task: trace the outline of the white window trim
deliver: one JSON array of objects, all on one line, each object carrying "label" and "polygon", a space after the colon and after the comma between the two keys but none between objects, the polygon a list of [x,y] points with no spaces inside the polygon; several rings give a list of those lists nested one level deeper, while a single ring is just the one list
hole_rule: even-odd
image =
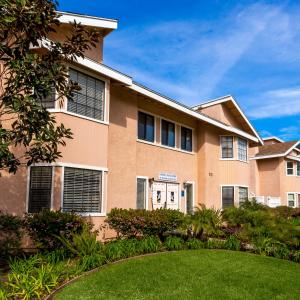
[{"label": "white window trim", "polygon": [[[220,160],[229,161],[237,160],[236,157],[235,140],[235,136],[231,135],[220,135],[219,140],[220,156]],[[233,157],[231,158],[223,158],[222,155],[222,137],[232,137],[233,141]]]},{"label": "white window trim", "polygon": [[[247,188],[248,190],[248,198],[250,194],[249,187],[248,185],[234,184],[223,184],[225,185],[220,185],[221,202],[221,209],[223,209],[223,203],[222,199],[223,193],[222,194],[223,188],[224,187],[233,187],[234,189],[234,207],[237,203],[238,205],[240,204],[239,201],[239,197],[237,200],[236,198],[236,194],[238,191],[237,189],[241,187],[243,188]],[[235,201],[238,200],[238,202]]]},{"label": "white window trim", "polygon": [[54,187],[55,179],[54,181],[55,171],[55,166],[54,166],[50,164],[44,163],[42,164],[32,164],[31,166],[27,167],[27,182],[26,187],[27,185],[26,196],[26,200],[25,209],[26,213],[30,213],[28,212],[29,208],[29,203],[30,185],[30,179],[31,167],[40,167],[38,166],[45,167],[52,167],[52,172],[51,191],[50,206],[50,210],[54,210]]},{"label": "white window trim", "polygon": [[[146,190],[145,194],[146,192],[145,206],[145,210],[149,210],[149,177],[145,176],[136,176],[136,200],[137,198],[137,179],[145,179],[146,181]],[[135,208],[136,210],[136,207]]]},{"label": "white window trim", "polygon": [[[137,131],[136,135],[137,137],[136,141],[140,143],[142,143],[158,147],[175,151],[184,153],[186,154],[195,155],[194,146],[194,140],[195,142],[194,133],[194,128],[185,125],[181,123],[176,122],[167,118],[162,117],[158,115],[139,108],[138,107],[137,116]],[[138,112],[142,112],[150,115],[154,117],[155,122],[154,123],[154,142],[151,142],[144,140],[138,138]],[[164,145],[161,144],[161,135],[160,137],[160,141],[157,142],[157,133],[156,122],[158,119],[160,126],[160,136],[161,134],[161,123],[162,119],[171,122],[175,124],[175,147],[171,147]],[[177,134],[176,125],[184,127],[192,130],[192,140],[193,138],[192,145],[192,151],[187,151],[180,148],[182,147],[177,147],[177,140],[176,136]]]},{"label": "white window trim", "polygon": [[102,212],[98,213],[91,213],[87,212],[83,213],[76,212],[77,215],[83,216],[100,217],[104,217],[106,216],[107,202],[104,196],[104,190],[107,186],[107,178],[106,174],[108,171],[108,169],[104,167],[97,167],[84,165],[67,163],[60,163],[59,166],[62,167],[61,176],[61,195],[60,208],[63,212],[63,205],[64,187],[64,183],[65,167],[66,167],[91,170],[100,171],[102,172],[102,187],[101,195],[102,199],[101,208]]},{"label": "white window trim", "polygon": [[[299,194],[300,194],[300,192],[298,193],[296,192],[288,192],[286,193],[287,195],[287,202],[286,202],[288,207],[291,207],[296,208],[297,206],[298,197],[297,199],[298,195]],[[294,206],[289,206],[289,195],[294,195]]]},{"label": "white window trim", "polygon": [[296,170],[295,176],[300,177],[300,173],[298,176],[298,163],[300,166],[300,162],[298,161],[295,163],[296,168],[295,172]]},{"label": "white window trim", "polygon": [[[157,116],[156,116],[153,114],[149,113],[146,111],[138,109],[137,112],[137,127],[136,132],[137,140],[140,141],[145,142],[151,144],[155,144],[156,142],[157,135],[156,130],[156,124]],[[139,139],[138,136],[139,117],[139,112],[146,114],[148,114],[148,115],[153,117],[154,119],[154,142],[146,141],[148,140]]]},{"label": "white window trim", "polygon": [[[249,144],[247,139],[239,137],[237,137],[237,159],[238,161],[248,163],[249,161]],[[243,140],[246,141],[246,160],[243,160],[239,159],[239,146],[238,144],[239,140]]]},{"label": "white window trim", "polygon": [[[193,195],[192,200],[192,209],[194,213],[195,207],[195,182],[193,181],[187,181],[183,184],[191,184],[192,186],[192,191]],[[184,199],[185,203],[184,208],[184,213],[187,214],[187,190],[185,185],[184,187],[184,192],[185,194]]]},{"label": "white window trim", "polygon": [[82,115],[72,112],[68,111],[67,106],[68,108],[68,98],[64,99],[64,104],[62,108],[56,107],[58,106],[57,101],[56,99],[55,102],[55,108],[48,109],[49,112],[54,113],[64,113],[68,115],[77,117],[83,119],[106,125],[109,125],[109,114],[110,92],[110,80],[87,70],[81,68],[77,66],[69,64],[67,64],[68,69],[70,68],[82,73],[86,75],[102,81],[104,82],[104,103],[103,110],[104,119],[100,120]]},{"label": "white window trim", "polygon": [[[177,146],[177,133],[176,126],[177,128],[176,124],[177,125],[176,123],[165,118],[160,118],[160,145],[166,147],[170,149],[180,149]],[[162,142],[162,121],[167,121],[165,122],[173,123],[174,125],[174,147],[169,146],[167,145],[163,145]]]},{"label": "white window trim", "polygon": [[[178,125],[180,126],[179,129],[180,127],[179,132],[179,149],[185,152],[189,152],[192,153],[194,149],[194,130],[191,128],[187,127],[183,125]],[[182,138],[182,128],[190,129],[192,132],[192,145],[191,149],[193,150],[189,151],[188,151],[184,149],[183,150],[181,146]]]},{"label": "white window trim", "polygon": [[[286,171],[286,176],[290,176],[288,177],[293,176],[297,176],[295,173],[295,166],[294,162],[288,161],[286,161],[286,167],[285,165]],[[288,169],[290,169],[292,168],[288,168],[288,163],[292,163],[293,165],[293,174],[288,174]]]}]

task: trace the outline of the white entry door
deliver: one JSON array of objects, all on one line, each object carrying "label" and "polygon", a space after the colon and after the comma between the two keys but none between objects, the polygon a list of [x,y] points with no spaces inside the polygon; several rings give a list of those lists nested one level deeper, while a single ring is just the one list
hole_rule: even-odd
[{"label": "white entry door", "polygon": [[167,183],[167,208],[172,209],[179,209],[179,184],[175,183]]},{"label": "white entry door", "polygon": [[152,197],[153,209],[157,209],[166,207],[166,196],[167,190],[166,183],[162,182],[153,182],[152,191]]},{"label": "white entry door", "polygon": [[165,208],[174,209],[179,209],[179,184],[175,183],[170,183],[154,181],[153,183],[152,190],[152,197],[153,209]]}]

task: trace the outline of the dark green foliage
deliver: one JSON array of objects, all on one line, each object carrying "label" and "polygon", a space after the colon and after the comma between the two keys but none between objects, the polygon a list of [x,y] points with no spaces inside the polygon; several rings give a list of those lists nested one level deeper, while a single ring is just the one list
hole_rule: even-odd
[{"label": "dark green foliage", "polygon": [[62,248],[64,245],[58,237],[62,237],[66,239],[72,239],[72,234],[81,233],[85,226],[90,226],[85,219],[78,215],[72,213],[68,213],[55,211],[44,210],[38,213],[26,215],[25,220],[25,225],[28,232],[30,236],[36,244],[39,249],[44,250],[53,250],[58,248]]},{"label": "dark green foliage", "polygon": [[80,259],[79,266],[80,269],[81,267],[82,272],[90,270],[103,265],[107,262],[106,258],[104,255],[97,253],[92,253],[94,254],[84,256]]},{"label": "dark green foliage", "polygon": [[205,243],[203,242],[198,239],[194,238],[191,239],[186,242],[186,244],[187,248],[193,250],[201,249],[205,248]]},{"label": "dark green foliage", "polygon": [[146,236],[139,240],[139,244],[140,252],[141,254],[146,253],[154,253],[159,251],[161,247],[161,243],[158,237],[154,236]]},{"label": "dark green foliage", "polygon": [[98,253],[102,251],[103,249],[103,244],[99,241],[97,240],[97,236],[98,232],[91,232],[90,228],[86,225],[85,225],[80,233],[75,233],[73,232],[66,236],[65,235],[57,236],[57,239],[60,240],[65,249],[66,249],[75,256],[80,257],[82,258],[86,256],[90,256]]},{"label": "dark green foliage", "polygon": [[209,240],[205,242],[205,248],[210,249],[225,249],[225,241],[218,239],[209,239]]},{"label": "dark green foliage", "polygon": [[164,243],[164,247],[168,250],[172,251],[173,250],[180,250],[184,249],[184,242],[182,238],[174,236],[168,236],[165,241]]},{"label": "dark green foliage", "polygon": [[19,252],[21,243],[22,227],[23,223],[20,217],[19,217],[4,213],[0,211],[0,257],[5,258],[9,256],[10,255],[15,255]]},{"label": "dark green foliage", "polygon": [[182,226],[184,222],[184,214],[178,211],[169,209],[159,209],[150,211],[146,210],[123,209],[115,208],[108,214],[106,221],[112,229],[116,230],[118,234],[120,234],[127,237],[131,237],[143,235],[152,235],[159,236],[162,240],[165,233],[174,231]]},{"label": "dark green foliage", "polygon": [[197,207],[193,215],[191,216],[192,230],[195,236],[201,239],[206,239],[210,236],[217,236],[221,233],[220,229],[222,221],[221,218],[221,214],[220,210],[210,209],[206,208],[205,205],[199,205],[201,206]]},{"label": "dark green foliage", "polygon": [[225,249],[230,250],[232,250],[237,251],[241,249],[241,244],[239,240],[238,240],[236,236],[232,235],[229,235],[231,236],[228,236],[224,244]]},{"label": "dark green foliage", "polygon": [[[99,38],[99,31],[88,29],[78,24],[73,24],[73,29],[63,42],[49,42],[45,51],[34,51],[32,47],[40,47],[40,42],[46,39],[50,33],[60,30],[60,23],[56,12],[57,2],[50,0],[1,0],[0,5],[0,60],[2,64],[0,82],[4,83],[3,90],[0,96],[0,169],[7,169],[11,172],[16,172],[21,164],[31,165],[32,163],[41,161],[52,162],[61,156],[58,146],[65,145],[65,139],[72,137],[71,131],[62,124],[57,124],[55,117],[46,110],[41,103],[42,99],[50,95],[54,85],[58,96],[58,100],[61,104],[62,99],[70,96],[74,91],[79,89],[77,84],[68,80],[68,73],[65,60],[75,61],[77,57],[83,57],[84,51],[93,47]],[[23,152],[16,155],[15,147],[21,148],[17,146],[23,146]]]}]

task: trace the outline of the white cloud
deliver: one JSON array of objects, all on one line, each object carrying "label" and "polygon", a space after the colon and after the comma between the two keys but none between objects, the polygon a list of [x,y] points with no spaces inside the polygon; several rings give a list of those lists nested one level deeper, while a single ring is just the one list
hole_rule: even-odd
[{"label": "white cloud", "polygon": [[293,88],[279,89],[268,91],[262,94],[255,97],[255,102],[249,107],[248,114],[252,119],[273,118],[287,116],[291,116],[295,115],[300,114],[300,87],[295,87]]},{"label": "white cloud", "polygon": [[[238,11],[233,11],[219,21],[183,20],[166,21],[139,27],[135,26],[119,30],[107,38],[105,51],[108,64],[112,65],[133,76],[135,80],[140,81],[154,89],[190,105],[197,104],[203,99],[207,99],[216,96],[215,91],[218,85],[226,76],[230,76],[230,70],[236,65],[255,42],[265,32],[280,33],[286,42],[290,38],[289,29],[290,27],[286,15],[282,13],[282,7],[263,4],[254,4],[244,7]],[[277,24],[281,28],[276,31],[273,27],[277,28]]]}]

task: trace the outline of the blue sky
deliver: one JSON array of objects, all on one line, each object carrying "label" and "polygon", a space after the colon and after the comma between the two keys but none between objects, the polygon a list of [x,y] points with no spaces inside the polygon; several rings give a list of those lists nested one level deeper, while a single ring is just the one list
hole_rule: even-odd
[{"label": "blue sky", "polygon": [[201,0],[197,1],[161,0],[142,1],[134,0],[116,0],[112,1],[88,0],[83,1],[61,0],[59,9],[102,17],[119,19],[119,28],[105,39],[104,58],[105,63],[133,77],[137,81],[185,104],[192,106],[208,100],[229,94],[233,95],[262,136],[276,135],[286,140],[300,139],[300,1],[251,1]]}]

